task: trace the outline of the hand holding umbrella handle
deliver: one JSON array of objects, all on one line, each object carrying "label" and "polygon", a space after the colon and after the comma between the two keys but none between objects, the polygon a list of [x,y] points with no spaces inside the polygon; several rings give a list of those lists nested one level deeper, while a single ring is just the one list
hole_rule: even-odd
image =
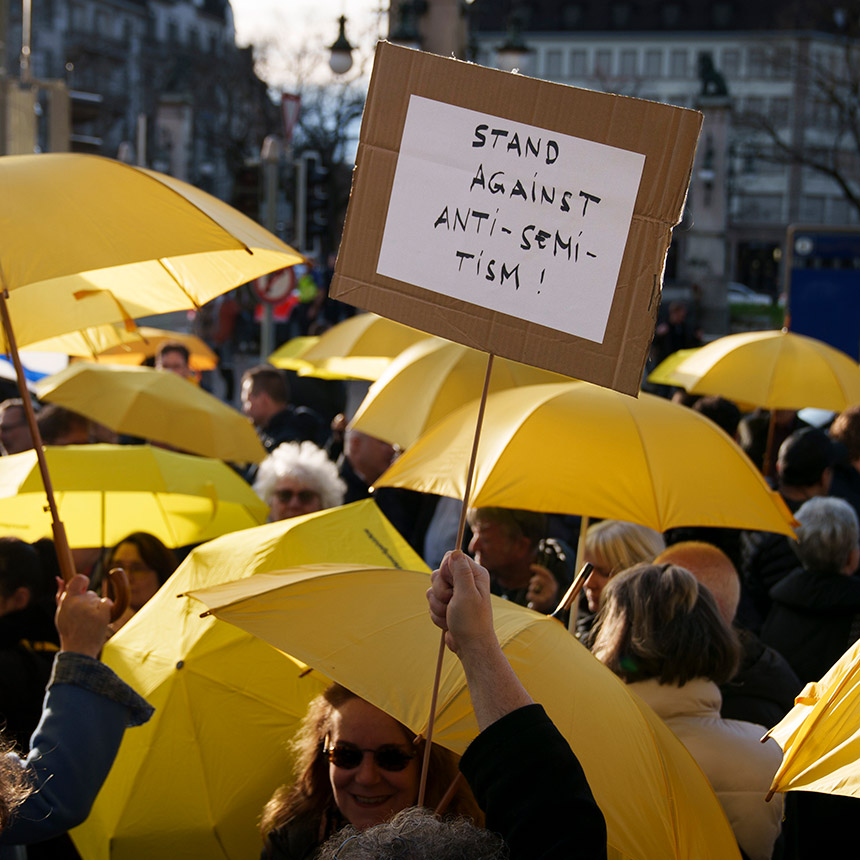
[{"label": "hand holding umbrella handle", "polygon": [[111,622],[115,621],[123,615],[129,606],[130,591],[128,579],[127,575],[124,569],[120,567],[113,567],[108,572],[106,580],[108,595],[113,602],[113,607],[111,613]]}]

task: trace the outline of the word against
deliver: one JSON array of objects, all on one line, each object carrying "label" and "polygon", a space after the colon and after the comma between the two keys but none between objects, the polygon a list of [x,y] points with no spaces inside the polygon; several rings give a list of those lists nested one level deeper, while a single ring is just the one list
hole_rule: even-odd
[{"label": "word against", "polygon": [[644,164],[644,155],[413,95],[410,99],[389,205],[377,270],[380,274],[449,296],[598,342],[603,340]]}]

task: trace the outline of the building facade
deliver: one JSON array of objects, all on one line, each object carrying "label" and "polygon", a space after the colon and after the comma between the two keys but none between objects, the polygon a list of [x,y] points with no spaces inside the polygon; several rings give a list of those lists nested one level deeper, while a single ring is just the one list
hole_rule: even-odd
[{"label": "building facade", "polygon": [[[65,149],[106,155],[166,172],[228,200],[232,197],[235,174],[248,157],[259,156],[261,142],[267,133],[277,130],[278,114],[254,68],[251,50],[236,47],[232,12],[228,0],[23,0],[32,4],[31,60],[28,69],[36,116],[35,150],[40,151]],[[16,99],[22,90],[20,61],[24,12],[22,0],[0,0],[0,41],[6,46],[0,66]],[[70,118],[66,135],[50,132],[50,117],[65,110]],[[27,139],[18,144],[16,151],[28,151]]]},{"label": "building facade", "polygon": [[[845,189],[860,189],[859,141],[845,126],[851,120],[834,104],[833,90],[841,88],[846,96],[859,88],[849,73],[858,41],[849,33],[844,10],[765,0],[753,5],[726,0],[709,4],[620,0],[608,3],[537,0],[528,4],[501,0],[475,0],[472,23],[478,63],[498,66],[498,49],[514,29],[522,35],[529,50],[520,72],[544,79],[703,110],[705,118],[684,222],[676,229],[666,282],[702,287],[711,325],[719,327],[719,308],[725,308],[725,284],[735,280],[776,296],[781,290],[781,263],[784,257],[787,225],[800,222],[845,226],[860,223],[860,211]],[[804,152],[838,164],[839,179],[804,165],[789,153]]]}]

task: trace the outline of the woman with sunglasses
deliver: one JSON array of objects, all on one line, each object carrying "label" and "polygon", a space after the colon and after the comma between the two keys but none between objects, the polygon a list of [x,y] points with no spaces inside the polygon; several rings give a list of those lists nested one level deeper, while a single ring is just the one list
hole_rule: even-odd
[{"label": "woman with sunglasses", "polygon": [[[301,728],[291,745],[296,755],[296,781],[277,790],[264,809],[261,825],[265,846],[262,857],[274,860],[301,860],[314,857],[320,845],[333,833],[348,823],[361,831],[387,820],[400,811],[415,804],[417,799],[423,746],[407,728],[377,708],[338,684],[334,684],[311,703]],[[425,802],[432,809],[438,804],[457,773],[457,760],[453,754],[434,744],[431,751]],[[448,808],[449,812],[480,819],[481,814],[469,790],[463,784]]]},{"label": "woman with sunglasses", "polygon": [[282,443],[260,465],[253,488],[260,498],[270,506],[269,522],[274,522],[338,506],[343,503],[346,486],[339,476],[337,467],[328,457],[325,452],[309,441]]}]

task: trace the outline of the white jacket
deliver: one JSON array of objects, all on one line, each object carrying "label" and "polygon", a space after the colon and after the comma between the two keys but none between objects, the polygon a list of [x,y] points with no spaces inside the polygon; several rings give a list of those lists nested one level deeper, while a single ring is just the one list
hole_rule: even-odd
[{"label": "white jacket", "polygon": [[748,722],[723,719],[720,715],[721,695],[717,685],[707,679],[697,678],[680,687],[673,685],[660,685],[656,679],[631,683],[628,687],[650,705],[683,743],[707,777],[725,812],[741,848],[751,860],[771,860],[775,840],[780,832],[783,809],[783,796],[777,793],[769,803],[764,802],[772,779],[782,760],[782,751],[772,738],[763,744],[759,741],[767,729]]}]

